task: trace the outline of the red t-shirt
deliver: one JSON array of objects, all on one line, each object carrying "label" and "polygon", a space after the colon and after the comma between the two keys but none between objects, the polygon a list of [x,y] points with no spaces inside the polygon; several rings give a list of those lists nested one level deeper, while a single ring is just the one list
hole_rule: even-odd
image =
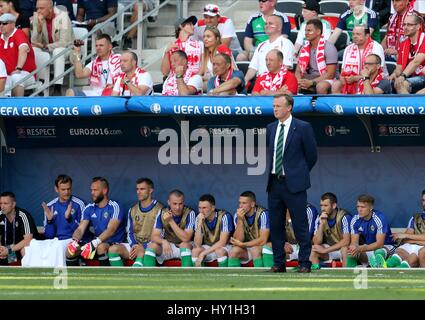
[{"label": "red t-shirt", "polygon": [[[407,66],[415,57],[419,53],[425,54],[425,42],[424,35],[419,34],[417,42],[412,46],[409,38],[404,41],[400,44],[399,52],[397,62],[398,65],[401,65],[403,70],[407,67]],[[419,71],[425,67],[425,60],[414,72],[412,75],[419,75],[422,73]],[[422,38],[422,44],[420,41]]]},{"label": "red t-shirt", "polygon": [[[288,71],[286,74],[285,78],[282,83],[281,87],[277,89],[279,89],[285,85],[287,86],[289,91],[293,94],[296,95],[298,90],[298,83],[296,78],[294,74],[293,73]],[[261,83],[266,78],[265,74],[262,74],[256,78],[255,84],[253,89],[252,92],[256,92],[260,93],[264,88]],[[272,77],[274,78],[276,74]]]},{"label": "red t-shirt", "polygon": [[36,68],[34,51],[27,37],[23,31],[19,29],[15,29],[6,43],[4,39],[4,35],[0,35],[0,58],[4,61],[8,75],[10,75],[15,69],[18,63],[19,47],[25,44],[29,47],[29,51],[27,55],[27,58],[23,67],[22,70],[29,72],[33,72]]}]

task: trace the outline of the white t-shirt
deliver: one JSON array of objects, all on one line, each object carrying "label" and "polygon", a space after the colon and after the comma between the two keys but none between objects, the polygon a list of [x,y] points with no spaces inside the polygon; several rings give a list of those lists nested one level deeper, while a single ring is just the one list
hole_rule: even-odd
[{"label": "white t-shirt", "polygon": [[[147,86],[150,90],[145,94],[149,96],[152,92],[153,88],[153,81],[151,75],[147,72],[136,72],[132,78],[131,81],[132,84],[138,87],[143,86]],[[125,75],[121,74],[117,79],[114,86],[113,91],[119,93],[119,96],[132,96],[132,94],[127,85],[122,85],[122,79],[123,79]]]},{"label": "white t-shirt", "polygon": [[[101,84],[101,86],[102,90],[107,84],[113,84],[113,79],[112,81],[111,73],[109,70],[109,64],[108,60],[102,60],[102,70],[101,68],[102,75],[100,78]],[[90,62],[90,63],[85,66],[85,68],[88,68],[92,73],[93,65],[93,61]]]},{"label": "white t-shirt", "polygon": [[[217,28],[220,32],[221,37],[222,39],[227,38],[232,38],[229,48],[232,51],[236,51],[241,52],[242,50],[241,46],[237,37],[234,26],[232,20],[226,17],[220,17],[219,22]],[[201,18],[195,26],[194,37],[196,40],[203,41],[203,37],[206,26],[203,18],[202,20]]]},{"label": "white t-shirt", "polygon": [[[300,29],[298,32],[297,37],[295,43],[297,43],[302,46],[304,44],[305,38],[305,34],[306,22],[303,22],[300,27]],[[322,24],[323,26],[323,30],[322,35],[324,36],[325,40],[328,40],[331,35],[332,31],[332,28],[329,22],[325,20],[321,19]]]},{"label": "white t-shirt", "polygon": [[294,46],[291,41],[282,35],[272,42],[269,40],[263,42],[257,47],[255,51],[252,59],[248,67],[256,70],[258,75],[264,72],[268,71],[266,64],[266,57],[267,53],[273,49],[279,49],[283,54],[284,59],[283,61],[285,66],[289,67],[291,69],[293,68]]}]

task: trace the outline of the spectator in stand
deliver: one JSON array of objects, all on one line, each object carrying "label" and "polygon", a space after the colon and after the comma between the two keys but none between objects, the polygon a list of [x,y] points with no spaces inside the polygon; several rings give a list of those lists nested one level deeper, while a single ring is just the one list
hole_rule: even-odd
[{"label": "spectator in stand", "polygon": [[147,72],[137,66],[138,62],[138,57],[134,52],[130,51],[126,51],[121,54],[121,67],[122,73],[117,79],[114,86],[113,92],[112,96],[135,96],[150,95],[153,91],[153,81],[151,75]]},{"label": "spectator in stand", "polygon": [[194,40],[192,37],[194,33],[194,26],[198,19],[194,16],[190,16],[189,18],[184,18],[178,19],[175,23],[175,32],[176,40],[168,44],[162,59],[161,66],[161,71],[165,77],[170,74],[171,66],[171,57],[174,51],[180,50],[185,52],[188,60],[188,67],[191,72],[198,73],[202,65],[203,45],[201,41]]},{"label": "spectator in stand", "polygon": [[[123,36],[123,47],[127,49],[129,49],[133,47],[133,39],[138,37],[137,36],[137,32],[138,28],[134,26],[127,34]],[[143,14],[147,13],[154,9],[156,4],[156,0],[143,0]],[[139,13],[138,12],[138,6],[137,2],[136,2],[133,7],[132,14],[129,23],[130,25],[137,21]],[[156,20],[158,13],[158,12],[148,17],[148,21],[151,22],[157,21]],[[129,1],[122,1],[123,5],[127,6],[127,2]],[[120,0],[117,2],[121,2]]]},{"label": "spectator in stand", "polygon": [[282,18],[277,15],[272,15],[267,17],[266,26],[266,32],[269,37],[269,39],[261,43],[256,49],[252,58],[245,76],[245,83],[247,83],[257,76],[267,71],[266,60],[266,56],[269,51],[273,49],[279,49],[283,54],[285,67],[291,70],[293,69],[294,46],[290,40],[289,40],[281,34]]},{"label": "spectator in stand", "polygon": [[194,36],[196,40],[202,41],[206,27],[211,26],[216,27],[219,31],[221,35],[221,43],[225,45],[230,48],[234,57],[235,57],[243,51],[238,40],[232,20],[224,16],[220,16],[220,11],[218,6],[214,4],[207,4],[204,8],[203,13],[204,15],[204,19],[199,20],[195,26]]},{"label": "spectator in stand", "polygon": [[[71,21],[66,11],[63,11],[53,6],[53,0],[37,0],[36,9],[33,18],[33,25],[31,41],[33,47],[36,52],[40,50],[46,51],[53,57],[64,51],[67,46],[73,42],[74,36]],[[65,67],[65,55],[62,55],[53,62],[54,76],[55,78],[64,73]],[[61,95],[61,88],[63,84],[63,77],[55,82],[54,87],[54,95]]]},{"label": "spectator in stand", "polygon": [[298,83],[296,78],[292,72],[289,72],[283,63],[283,55],[281,51],[277,49],[273,49],[266,55],[266,63],[268,71],[265,72],[259,75],[256,79],[254,87],[252,91],[252,95],[273,95],[285,93],[286,94],[297,94],[298,88]]},{"label": "spectator in stand", "polygon": [[391,82],[385,78],[384,73],[382,66],[382,60],[380,56],[372,53],[366,56],[363,69],[361,71],[360,76],[363,77],[359,80],[357,90],[357,94],[388,94],[392,93]]},{"label": "spectator in stand", "polygon": [[405,35],[405,27],[404,25],[406,16],[415,13],[413,6],[410,2],[410,0],[393,0],[392,2],[395,13],[390,16],[387,26],[387,31],[385,36],[381,43],[384,49],[386,60],[397,61],[397,57],[399,52],[401,48],[400,43],[407,39],[407,35]]},{"label": "spectator in stand", "polygon": [[23,82],[16,86],[17,83],[27,77],[30,73],[36,69],[34,51],[28,39],[23,31],[15,28],[16,17],[8,12],[0,16],[0,59],[2,59],[6,67],[8,77],[5,92],[6,96],[10,95],[10,89],[13,96],[24,96],[24,88],[34,83],[36,79],[32,76],[30,77]]},{"label": "spectator in stand", "polygon": [[204,43],[204,51],[201,68],[199,72],[203,79],[204,84],[203,88],[206,92],[208,81],[213,74],[213,57],[218,53],[223,53],[227,54],[231,57],[232,63],[232,67],[235,71],[238,69],[235,63],[230,50],[227,46],[221,43],[221,39],[220,32],[216,27],[208,26],[205,28],[203,41]]},{"label": "spectator in stand", "polygon": [[28,17],[26,17],[20,13],[17,0],[0,0],[0,15],[5,13],[9,13],[14,15],[16,18],[16,27],[17,29],[21,29],[26,35],[29,39],[30,29],[30,21]]},{"label": "spectator in stand", "polygon": [[85,87],[81,90],[76,88],[68,89],[66,93],[67,96],[111,96],[113,87],[117,77],[121,74],[120,55],[113,53],[111,40],[110,36],[106,34],[102,34],[96,38],[96,52],[97,56],[88,64],[84,68],[81,59],[81,43],[76,43],[78,44],[71,53],[70,60],[75,68],[75,75],[78,79],[89,78],[90,87]]},{"label": "spectator in stand", "polygon": [[[89,30],[90,30],[96,25],[105,21],[115,14],[117,10],[118,5],[117,0],[78,0],[77,21],[82,22],[86,22]],[[98,29],[98,33],[104,33],[108,34],[112,38],[115,34],[115,23],[111,22],[113,23],[108,23],[99,30]]]},{"label": "spectator in stand", "polygon": [[390,77],[390,80],[394,80],[394,86],[398,94],[418,93],[422,93],[421,89],[425,88],[425,78],[424,74],[425,62],[425,35],[422,31],[422,18],[415,14],[407,15],[404,19],[404,33],[407,38],[400,45],[396,68]]},{"label": "spectator in stand", "polygon": [[344,30],[348,31],[351,40],[352,38],[352,31],[356,25],[365,25],[369,27],[371,36],[373,40],[380,42],[380,30],[378,17],[376,13],[365,6],[365,0],[350,0],[349,3],[350,9],[345,12],[341,14],[340,19],[338,23],[329,40],[331,43],[335,44],[342,32]]},{"label": "spectator in stand", "polygon": [[18,6],[15,8],[18,8],[25,18],[30,19],[31,19],[35,11],[36,5],[36,0],[19,0],[18,2]]},{"label": "spectator in stand", "polygon": [[297,55],[305,40],[306,40],[305,33],[306,22],[312,19],[320,19],[323,25],[323,35],[326,41],[331,35],[332,31],[332,27],[328,21],[319,18],[320,10],[320,6],[316,0],[306,0],[304,4],[303,3],[302,15],[304,19],[297,34],[297,36],[294,47],[295,47],[295,52]]},{"label": "spectator in stand", "polygon": [[171,64],[172,68],[170,73],[165,81],[163,85],[162,95],[198,95],[202,93],[202,85],[203,87],[202,77],[192,70],[189,69],[188,62],[188,58],[185,52],[181,50],[176,50],[171,55]]},{"label": "spectator in stand", "polygon": [[213,73],[215,76],[211,77],[208,82],[208,95],[218,95],[222,96],[227,95],[246,94],[244,76],[242,72],[238,70],[233,70],[232,65],[231,57],[227,54],[223,53],[219,53],[214,56],[213,61]]},{"label": "spectator in stand", "polygon": [[71,21],[75,21],[76,19],[75,14],[74,16],[73,2],[75,1],[71,0],[54,0],[54,5],[58,7],[58,6],[62,6],[61,10],[62,8],[63,12],[65,7]]},{"label": "spectator in stand", "polygon": [[379,20],[379,24],[381,27],[387,24],[389,18],[391,14],[391,0],[366,0],[365,2],[365,6],[371,10],[376,12],[378,14]]},{"label": "spectator in stand", "polygon": [[362,79],[361,70],[363,70],[365,60],[368,55],[373,53],[381,57],[381,66],[384,71],[384,75],[387,76],[384,53],[382,46],[371,38],[368,27],[361,25],[356,25],[353,30],[353,43],[344,49],[343,61],[339,80],[336,80],[332,85],[332,93],[354,94],[357,93],[358,82]]},{"label": "spectator in stand", "polygon": [[272,15],[277,15],[282,17],[281,31],[280,34],[282,34],[286,37],[288,37],[290,33],[291,27],[288,17],[284,13],[280,12],[275,9],[277,0],[259,0],[259,7],[260,11],[250,17],[247,24],[245,29],[244,46],[244,52],[238,55],[236,59],[238,61],[242,61],[251,60],[254,54],[256,47],[261,43],[269,39],[269,35],[265,32],[266,22],[267,18]]},{"label": "spectator in stand", "polygon": [[318,19],[310,19],[306,25],[306,41],[299,54],[297,67],[295,73],[295,75],[298,81],[298,91],[304,93],[312,93],[316,92],[320,94],[327,94],[331,88],[331,86],[335,79],[337,69],[338,55],[337,51],[334,45],[328,41],[326,41],[322,35],[323,26],[321,21]]}]

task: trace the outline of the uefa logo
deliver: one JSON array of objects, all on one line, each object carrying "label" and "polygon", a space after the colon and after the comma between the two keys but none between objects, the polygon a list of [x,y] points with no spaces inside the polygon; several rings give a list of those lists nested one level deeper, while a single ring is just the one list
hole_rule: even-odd
[{"label": "uefa logo", "polygon": [[154,104],[151,104],[150,109],[152,113],[157,113],[155,114],[161,113],[161,108],[160,104],[156,103],[152,103]]},{"label": "uefa logo", "polygon": [[326,135],[330,137],[331,137],[335,136],[336,132],[336,130],[334,126],[330,125],[329,125],[324,128],[324,130]]},{"label": "uefa logo", "polygon": [[94,115],[98,116],[102,114],[102,109],[100,105],[93,105],[91,108],[91,113]]},{"label": "uefa logo", "polygon": [[332,111],[333,109],[333,112],[339,115],[342,115],[344,112],[343,107],[340,105],[334,105]]}]

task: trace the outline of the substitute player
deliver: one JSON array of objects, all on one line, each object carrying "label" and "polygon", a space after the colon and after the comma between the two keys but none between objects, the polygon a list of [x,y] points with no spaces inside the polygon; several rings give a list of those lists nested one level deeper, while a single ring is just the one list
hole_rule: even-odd
[{"label": "substitute player", "polygon": [[200,197],[198,205],[199,213],[196,218],[195,227],[194,248],[192,252],[192,260],[195,266],[197,267],[201,266],[203,262],[209,262],[217,260],[219,267],[228,267],[228,253],[230,249],[229,239],[231,234],[234,230],[233,220],[231,214],[225,210],[218,210],[215,206],[215,198],[209,194],[205,194]]},{"label": "substitute player", "polygon": [[380,267],[385,267],[385,259],[393,249],[393,241],[391,237],[391,229],[384,214],[374,209],[374,198],[369,195],[360,195],[357,200],[357,214],[351,219],[351,242],[348,248],[347,267],[355,267],[359,261],[364,265],[369,265],[373,268]]},{"label": "substitute player", "polygon": [[159,201],[153,199],[152,195],[154,191],[154,184],[152,180],[148,178],[141,178],[136,181],[136,190],[138,201],[128,212],[127,231],[127,243],[116,244],[111,246],[108,253],[110,264],[113,266],[123,266],[122,260],[135,259],[133,266],[135,267],[139,267],[143,266],[143,259],[148,243],[150,239],[156,216],[163,206]]},{"label": "substitute player", "polygon": [[268,211],[256,203],[256,195],[251,191],[245,191],[240,194],[239,199],[239,206],[234,217],[235,231],[233,237],[229,240],[233,246],[229,254],[229,267],[240,267],[242,262],[245,264],[252,260],[255,267],[273,267],[273,257],[271,247],[271,243],[269,239],[270,233],[270,227]]},{"label": "substitute player", "polygon": [[344,209],[338,208],[336,195],[330,192],[322,194],[320,203],[321,215],[316,219],[312,250],[310,257],[312,264],[312,269],[320,269],[320,260],[341,260],[344,267],[346,266],[347,250],[350,243],[350,229],[351,215]]},{"label": "substitute player", "polygon": [[[74,258],[76,260],[79,254],[85,259],[93,259],[96,253],[101,266],[110,266],[107,254],[109,248],[112,244],[124,242],[125,236],[125,226],[126,222],[125,215],[120,205],[115,201],[109,199],[109,183],[104,177],[93,177],[91,185],[91,194],[93,203],[87,205],[83,213],[83,217],[78,227],[72,236],[73,240],[68,246],[68,251],[67,253],[68,259]],[[84,233],[88,227],[93,228],[95,239],[81,247],[79,242],[82,238]]]},{"label": "substitute player", "polygon": [[425,267],[425,259],[421,264],[419,260],[419,252],[422,251],[423,260],[425,257],[425,250],[423,249],[425,244],[425,190],[422,191],[422,201],[423,213],[417,213],[410,218],[407,229],[404,233],[399,233],[393,234],[393,239],[396,241],[401,241],[402,245],[397,248],[394,255],[393,255],[386,261],[389,268],[398,267],[406,268],[411,267]]},{"label": "substitute player", "polygon": [[177,189],[170,192],[168,198],[168,207],[161,209],[156,218],[154,228],[152,232],[151,240],[145,252],[143,266],[155,266],[157,260],[161,265],[165,260],[176,259],[181,259],[181,263],[182,267],[188,267],[192,266],[192,262],[191,253],[192,245],[191,241],[194,233],[195,215],[194,210],[184,204],[185,197],[183,192]]}]

